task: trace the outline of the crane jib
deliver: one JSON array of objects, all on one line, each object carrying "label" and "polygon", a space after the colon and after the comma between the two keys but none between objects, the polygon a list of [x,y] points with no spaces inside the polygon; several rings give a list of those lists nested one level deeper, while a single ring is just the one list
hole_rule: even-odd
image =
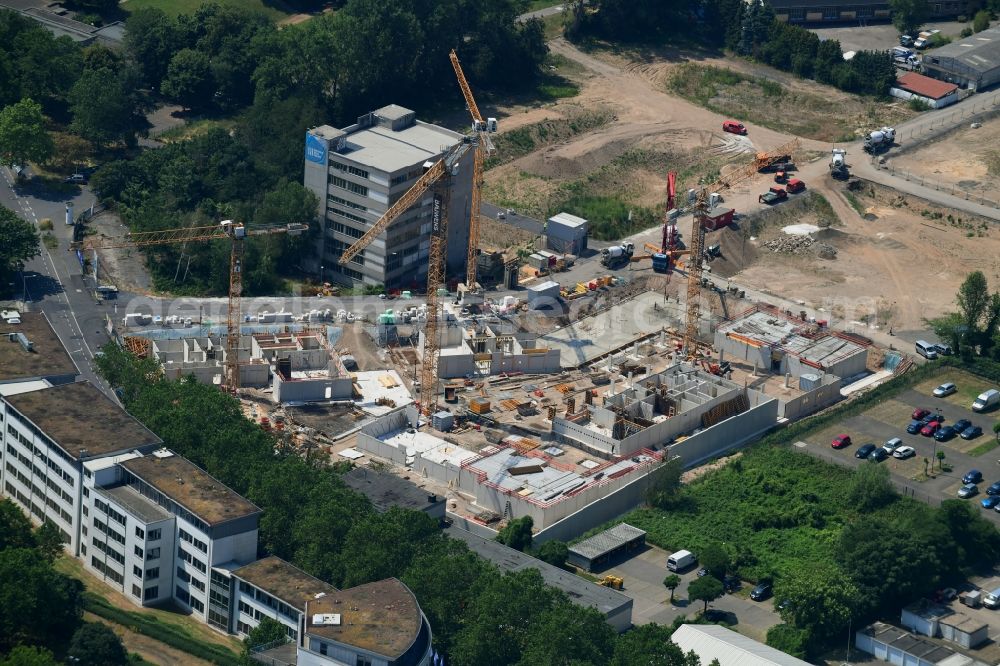
[{"label": "crane jib", "polygon": [[432,217],[432,230],[434,234],[439,234],[441,225],[442,203],[443,203],[442,198],[439,194],[435,194],[433,198]]}]

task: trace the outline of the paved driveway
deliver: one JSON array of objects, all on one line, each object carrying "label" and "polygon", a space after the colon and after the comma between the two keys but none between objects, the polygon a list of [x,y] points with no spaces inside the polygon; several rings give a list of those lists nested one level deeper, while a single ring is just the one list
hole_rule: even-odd
[{"label": "paved driveway", "polygon": [[[680,615],[692,617],[704,607],[702,602],[688,603],[687,596],[688,585],[697,578],[697,566],[679,574],[682,582],[675,592],[673,605],[669,601],[670,593],[663,585],[663,580],[670,572],[666,569],[667,551],[654,546],[648,547],[635,556],[608,569],[601,571],[599,575],[611,574],[624,578],[625,589],[621,592],[633,599],[633,623],[637,625],[652,622],[660,624],[669,624]],[[771,599],[761,602],[754,602],[745,597],[753,586],[744,583],[742,590],[735,594],[727,594],[710,604],[710,608],[727,613],[729,622],[735,622],[733,629],[758,640],[764,641],[767,629],[781,621],[773,606],[775,600]]]},{"label": "paved driveway", "polygon": [[[899,31],[891,24],[882,23],[865,26],[851,25],[843,25],[835,27],[825,27],[809,28],[823,40],[834,39],[839,40],[844,51],[871,50],[888,50],[898,45]],[[966,24],[953,22],[936,22],[928,24],[924,29],[938,29],[948,36],[957,37]]]}]

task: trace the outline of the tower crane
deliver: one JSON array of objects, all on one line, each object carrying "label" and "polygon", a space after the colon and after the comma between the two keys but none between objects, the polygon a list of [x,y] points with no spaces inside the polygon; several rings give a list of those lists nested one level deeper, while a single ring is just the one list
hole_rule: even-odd
[{"label": "tower crane", "polygon": [[427,289],[427,320],[424,332],[424,350],[421,369],[420,406],[422,412],[429,417],[436,409],[437,387],[437,368],[440,349],[438,322],[438,289],[445,281],[445,263],[447,248],[447,233],[451,179],[457,174],[460,163],[470,149],[476,149],[473,137],[466,137],[463,141],[452,148],[441,158],[432,164],[425,163],[425,173],[368,230],[361,238],[344,251],[339,260],[340,265],[346,265],[376,238],[395,220],[415,204],[430,190],[432,194],[431,233],[428,260]]},{"label": "tower crane", "polygon": [[477,281],[477,262],[480,216],[481,192],[485,159],[495,152],[495,147],[489,134],[497,131],[497,118],[483,119],[464,74],[456,52],[452,48],[450,59],[472,120],[472,132],[478,136],[479,140],[474,152],[474,167],[467,261],[466,266],[466,286],[470,289],[474,289]]},{"label": "tower crane", "polygon": [[696,195],[689,248],[692,259],[688,268],[688,277],[684,347],[688,358],[694,358],[697,341],[698,324],[700,317],[700,305],[699,301],[702,278],[702,268],[706,229],[710,204],[710,194],[722,191],[750,178],[771,164],[779,160],[786,154],[792,154],[799,146],[799,140],[795,139],[770,152],[757,154],[754,160],[734,170],[714,183],[703,187]]},{"label": "tower crane", "polygon": [[95,251],[99,249],[129,248],[186,243],[192,241],[209,241],[217,239],[229,239],[231,243],[230,259],[225,376],[224,387],[234,395],[240,383],[239,346],[243,268],[244,239],[249,236],[261,236],[287,233],[297,235],[308,229],[308,225],[296,223],[280,225],[257,226],[249,228],[242,223],[225,220],[216,225],[168,229],[157,231],[127,233],[124,237],[97,239],[92,238],[71,245],[70,249],[90,249]]}]

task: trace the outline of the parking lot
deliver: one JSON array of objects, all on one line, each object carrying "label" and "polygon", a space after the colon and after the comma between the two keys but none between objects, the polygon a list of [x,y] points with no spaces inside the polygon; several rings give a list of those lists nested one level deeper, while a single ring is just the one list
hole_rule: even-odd
[{"label": "parking lot", "polygon": [[[669,603],[670,593],[663,585],[664,578],[670,573],[665,566],[669,552],[649,544],[643,550],[633,557],[614,566],[594,573],[600,576],[609,574],[624,578],[623,593],[634,600],[632,622],[636,625],[652,622],[669,625],[677,616],[684,615],[691,618],[705,605],[699,601],[688,603],[687,596],[688,584],[697,578],[698,565],[678,574],[682,580],[681,584],[675,591],[673,604]],[[764,641],[768,628],[782,621],[774,609],[774,598],[759,602],[751,601],[748,596],[753,585],[745,583],[735,594],[726,594],[710,604],[710,608],[725,613],[725,623],[731,625],[732,629],[757,640]]]},{"label": "parking lot", "polygon": [[[894,26],[888,23],[881,23],[861,27],[857,25],[842,25],[834,27],[822,27],[809,29],[823,40],[835,39],[839,40],[844,51],[853,51],[864,50],[883,51],[899,45],[899,32]],[[967,24],[953,21],[927,23],[924,30],[939,29],[943,34],[957,39],[961,31]]]},{"label": "parking lot", "polygon": [[[874,463],[854,457],[858,448],[868,442],[880,446],[889,439],[897,437],[916,450],[916,455],[905,460],[890,457],[881,463],[889,468],[897,485],[916,498],[935,503],[956,497],[958,489],[962,486],[961,477],[971,469],[981,470],[984,480],[979,484],[979,494],[968,500],[978,507],[987,486],[1000,479],[997,442],[992,430],[998,412],[976,413],[970,409],[971,403],[980,392],[995,387],[985,380],[963,372],[949,369],[893,398],[878,404],[865,412],[818,432],[796,446],[809,453],[850,467]],[[915,408],[925,408],[945,416],[945,426],[963,418],[982,428],[984,434],[970,441],[957,437],[944,442],[917,434],[907,434],[906,429]],[[957,384],[958,392],[945,398],[935,398],[930,394],[937,385],[949,381]],[[831,447],[832,438],[845,433],[852,438],[852,445],[838,450]],[[945,471],[938,471],[937,454],[940,450],[944,452]],[[1000,525],[1000,513],[983,510],[984,515]]]}]

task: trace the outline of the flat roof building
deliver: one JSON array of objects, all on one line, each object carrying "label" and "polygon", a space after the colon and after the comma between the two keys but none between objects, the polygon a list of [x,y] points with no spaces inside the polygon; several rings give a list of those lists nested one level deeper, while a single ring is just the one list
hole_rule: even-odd
[{"label": "flat roof building", "polygon": [[634,552],[645,544],[646,532],[625,523],[621,523],[569,547],[568,562],[574,565],[589,571],[606,567],[622,555]]},{"label": "flat roof building", "polygon": [[1000,27],[994,27],[940,47],[926,54],[922,59],[923,70],[930,76],[974,90],[984,90],[1000,82]]},{"label": "flat roof building", "polygon": [[[887,0],[770,0],[777,20],[795,23],[866,23],[870,21],[888,21],[891,16],[891,3]],[[966,11],[966,5],[956,0],[943,0],[929,4],[930,16],[936,18],[954,16]]]},{"label": "flat roof building", "polygon": [[234,625],[229,630],[245,637],[266,616],[284,624],[290,640],[297,641],[307,602],[337,592],[336,588],[312,576],[295,566],[275,556],[269,556],[231,571],[232,580]]},{"label": "flat roof building", "polygon": [[670,639],[686,653],[692,651],[699,657],[702,664],[707,664],[717,659],[720,666],[810,666],[807,662],[745,636],[720,625],[710,624],[683,624],[674,633]]},{"label": "flat roof building", "polygon": [[61,384],[74,381],[79,369],[66,352],[44,314],[40,312],[27,312],[18,314],[19,323],[15,324],[6,319],[0,319],[0,373],[0,385],[22,382],[42,381],[49,385]]},{"label": "flat roof building", "polygon": [[[359,117],[356,124],[340,129],[325,125],[308,130],[305,139],[304,185],[316,194],[321,204],[318,213],[323,222],[319,249],[319,268],[324,278],[344,284],[377,284],[392,288],[421,288],[425,286],[434,195],[429,191],[346,266],[339,265],[338,260],[344,251],[365,233],[414,183],[426,170],[452,147],[465,140],[462,134],[417,120],[414,111],[392,104]],[[468,242],[468,221],[471,209],[473,151],[469,151],[459,163],[457,174],[452,177],[448,212],[447,275],[464,276]]]},{"label": "flat roof building", "polygon": [[391,473],[378,471],[365,467],[356,467],[340,477],[349,488],[366,496],[378,512],[384,512],[393,507],[425,512],[434,519],[442,520],[445,516],[445,498],[429,490],[423,489],[411,481]]},{"label": "flat roof building", "polygon": [[574,604],[595,609],[603,615],[609,624],[619,632],[624,632],[632,626],[633,599],[607,587],[597,585],[565,570],[542,561],[491,539],[487,539],[452,525],[444,531],[449,537],[464,541],[471,551],[491,562],[505,572],[511,572],[531,568],[538,570],[546,584],[565,593]]}]

